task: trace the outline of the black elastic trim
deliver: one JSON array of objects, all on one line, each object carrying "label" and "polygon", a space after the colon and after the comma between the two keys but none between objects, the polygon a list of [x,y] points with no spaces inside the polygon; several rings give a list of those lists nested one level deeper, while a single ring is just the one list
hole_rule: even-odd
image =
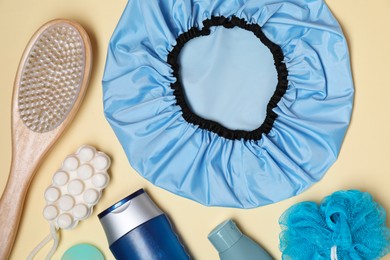
[{"label": "black elastic trim", "polygon": [[[288,72],[285,63],[283,63],[284,57],[282,50],[279,46],[268,39],[262,31],[261,27],[257,24],[251,24],[235,16],[228,18],[221,16],[219,17],[212,17],[203,21],[203,28],[201,29],[194,27],[183,33],[176,39],[177,43],[169,53],[167,59],[168,64],[170,64],[173,70],[173,76],[176,77],[176,82],[172,83],[171,87],[174,91],[176,102],[182,109],[184,119],[188,122],[198,126],[203,129],[208,130],[228,139],[260,140],[263,133],[268,134],[272,128],[274,122],[278,115],[273,110],[286,92],[288,84],[287,76]],[[278,74],[278,82],[276,89],[267,106],[266,118],[260,127],[252,131],[238,130],[231,130],[214,121],[203,118],[195,114],[189,107],[186,101],[185,96],[184,89],[181,83],[179,70],[178,57],[182,48],[187,42],[196,37],[209,35],[211,26],[222,26],[226,28],[232,28],[236,26],[245,30],[252,31],[257,38],[266,46],[270,49],[274,59],[274,63]]]}]

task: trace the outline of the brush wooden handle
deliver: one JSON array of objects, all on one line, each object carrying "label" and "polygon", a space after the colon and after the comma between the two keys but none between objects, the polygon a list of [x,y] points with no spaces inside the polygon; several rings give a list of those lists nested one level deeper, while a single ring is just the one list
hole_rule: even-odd
[{"label": "brush wooden handle", "polygon": [[0,260],[5,260],[9,258],[16,236],[21,218],[24,202],[29,186],[39,165],[42,161],[47,152],[63,130],[60,128],[50,132],[42,134],[33,132],[28,129],[19,118],[18,114],[13,114],[13,150],[10,174],[4,191],[0,201]]},{"label": "brush wooden handle", "polygon": [[[1,232],[0,247],[0,259],[3,260],[8,259],[15,240],[20,220],[26,194],[32,178],[24,178],[26,171],[27,170],[31,171],[32,169],[23,169],[23,167],[27,165],[13,160],[8,181],[0,201],[0,228]],[[28,173],[26,174],[32,176],[34,173]]]}]

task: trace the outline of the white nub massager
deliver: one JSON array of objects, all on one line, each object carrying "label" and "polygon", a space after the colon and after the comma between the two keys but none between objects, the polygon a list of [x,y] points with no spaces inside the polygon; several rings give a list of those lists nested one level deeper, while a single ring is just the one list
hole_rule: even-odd
[{"label": "white nub massager", "polygon": [[88,145],[83,145],[78,149],[76,153],[67,156],[63,162],[61,167],[54,173],[51,185],[44,191],[44,197],[46,201],[46,205],[43,211],[44,218],[50,223],[51,233],[33,250],[27,259],[32,259],[42,247],[52,239],[54,240],[52,248],[47,257],[48,260],[54,253],[59,243],[59,239],[56,231],[59,229],[70,229],[75,228],[79,221],[86,219],[92,214],[93,208],[98,202],[102,194],[103,189],[108,185],[110,178],[107,171],[111,163],[110,159],[105,153],[98,151],[93,147]]}]

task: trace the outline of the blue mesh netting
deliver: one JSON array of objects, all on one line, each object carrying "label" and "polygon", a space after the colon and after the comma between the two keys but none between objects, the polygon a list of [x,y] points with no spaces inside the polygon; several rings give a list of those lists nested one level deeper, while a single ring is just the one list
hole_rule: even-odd
[{"label": "blue mesh netting", "polygon": [[348,191],[338,191],[327,197],[325,197],[319,205],[313,202],[304,202],[296,204],[287,210],[281,217],[279,221],[282,228],[280,236],[280,247],[283,259],[297,259],[301,260],[308,259],[312,260],[319,259],[336,259],[331,253],[333,246],[339,260],[350,259],[356,260],[361,259],[378,259],[387,254],[390,250],[390,230],[386,226],[386,212],[379,204],[374,201],[369,193],[356,190],[350,190]]}]

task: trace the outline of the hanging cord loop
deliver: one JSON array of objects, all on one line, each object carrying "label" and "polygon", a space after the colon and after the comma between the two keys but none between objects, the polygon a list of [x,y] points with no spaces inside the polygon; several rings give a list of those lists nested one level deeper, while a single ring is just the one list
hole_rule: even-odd
[{"label": "hanging cord loop", "polygon": [[57,228],[52,224],[50,226],[50,234],[49,234],[33,249],[29,255],[28,254],[27,260],[32,260],[36,255],[46,244],[50,242],[50,240],[53,240],[53,244],[50,251],[49,252],[46,257],[45,260],[50,260],[51,258],[54,254],[58,246],[59,242],[59,236],[57,232]]}]

